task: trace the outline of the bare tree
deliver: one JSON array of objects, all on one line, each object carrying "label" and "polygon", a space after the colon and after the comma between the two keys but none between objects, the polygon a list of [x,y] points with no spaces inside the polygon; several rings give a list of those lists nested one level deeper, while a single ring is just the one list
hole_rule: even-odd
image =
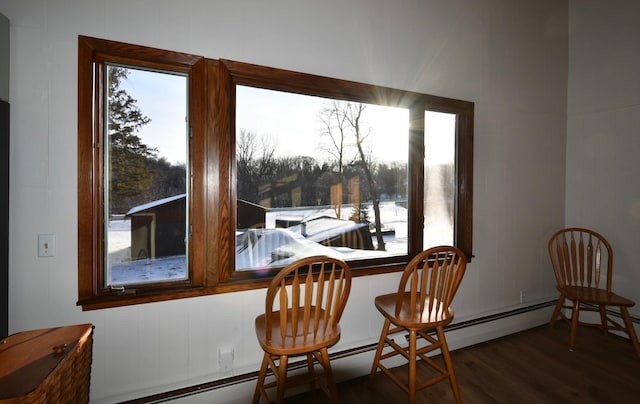
[{"label": "bare tree", "polygon": [[276,147],[269,137],[254,132],[240,129],[236,139],[236,157],[238,186],[238,198],[248,200],[255,203],[259,202],[260,197],[258,193],[258,181],[270,176],[275,168],[275,153]]},{"label": "bare tree", "polygon": [[363,127],[362,114],[367,105],[360,103],[345,103],[343,113],[346,120],[352,128],[360,161],[359,162],[365,174],[371,195],[373,205],[377,244],[377,249],[383,251],[386,249],[381,229],[380,204],[377,188],[373,173],[374,167],[372,160],[368,158],[363,146],[370,133],[370,127],[366,128],[366,134]]},{"label": "bare tree", "polygon": [[337,169],[337,183],[332,185],[332,203],[335,202],[334,210],[337,218],[341,218],[341,208],[343,200],[344,172],[346,145],[346,133],[349,128],[346,116],[344,113],[344,103],[335,100],[330,103],[327,103],[319,113],[319,118],[324,127],[321,135],[329,141],[320,144],[320,148],[328,152],[334,158]]},{"label": "bare tree", "polygon": [[252,171],[251,174],[258,175],[262,173],[274,160],[274,156],[276,147],[273,143],[271,138],[263,135],[259,135],[252,131],[241,129],[236,140],[236,156],[238,163],[249,165]]},{"label": "bare tree", "polygon": [[[343,182],[344,172],[343,167],[347,165],[360,166],[365,175],[372,199],[378,250],[385,250],[385,244],[381,230],[381,222],[378,191],[374,176],[374,165],[369,157],[370,153],[365,152],[365,144],[371,130],[362,121],[362,114],[366,107],[365,104],[349,102],[334,101],[321,110],[320,117],[324,126],[324,135],[329,139],[329,143],[324,143],[324,149],[329,152],[336,161],[341,190]],[[348,146],[356,144],[356,158],[347,162]],[[342,202],[342,194],[336,208],[336,213],[340,218],[340,206]],[[353,143],[348,139],[353,135]]]}]

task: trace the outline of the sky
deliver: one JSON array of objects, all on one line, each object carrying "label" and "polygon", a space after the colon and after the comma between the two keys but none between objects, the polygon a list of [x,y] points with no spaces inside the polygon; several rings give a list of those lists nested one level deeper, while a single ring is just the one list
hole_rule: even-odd
[{"label": "sky", "polygon": [[[322,138],[323,125],[319,118],[319,111],[331,100],[323,98],[243,86],[237,86],[236,129],[253,131],[259,135],[269,137],[279,156],[309,156],[322,159],[327,153],[320,144],[329,138]],[[143,143],[158,149],[158,156],[167,158],[171,164],[181,164],[186,161],[187,145],[187,76],[129,69],[130,73],[121,85],[137,102],[140,109],[151,121],[140,129],[139,134]],[[363,114],[362,123],[371,128],[366,147],[371,150],[377,161],[408,161],[409,110],[368,104]],[[455,116],[450,114],[427,112],[426,119],[427,149],[427,162],[453,161],[454,146]],[[440,133],[430,138],[429,133]]]},{"label": "sky", "polygon": [[[326,151],[321,147],[323,126],[319,114],[324,105],[332,101],[330,99],[243,86],[236,86],[236,130],[242,129],[255,131],[259,135],[277,138],[277,154],[283,156],[292,156],[301,155],[319,157],[326,155]],[[406,161],[408,156],[408,137],[409,113],[407,109],[387,107],[376,105],[367,105],[363,114],[361,123],[372,128],[367,144],[379,160],[390,161]]]},{"label": "sky", "polygon": [[158,148],[158,157],[165,157],[172,164],[182,164],[186,163],[187,143],[187,109],[188,105],[187,90],[187,77],[183,75],[178,75],[146,71],[137,69],[129,69],[130,72],[127,79],[122,81],[121,86],[133,98],[137,100],[137,104],[143,114],[150,118],[150,122],[142,127],[138,134],[141,138],[143,143],[151,147]]}]

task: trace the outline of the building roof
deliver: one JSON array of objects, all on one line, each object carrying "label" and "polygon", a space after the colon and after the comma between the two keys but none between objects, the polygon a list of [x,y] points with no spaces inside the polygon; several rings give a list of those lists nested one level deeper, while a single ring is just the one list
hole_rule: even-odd
[{"label": "building roof", "polygon": [[173,196],[157,200],[140,205],[136,206],[132,208],[127,212],[125,216],[130,216],[142,212],[150,210],[159,206],[167,204],[181,199],[186,198],[186,194],[181,194]]}]

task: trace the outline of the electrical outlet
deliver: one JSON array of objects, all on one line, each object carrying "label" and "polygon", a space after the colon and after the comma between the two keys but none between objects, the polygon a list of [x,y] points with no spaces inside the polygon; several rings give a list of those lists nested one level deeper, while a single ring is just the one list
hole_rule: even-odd
[{"label": "electrical outlet", "polygon": [[526,292],[525,290],[521,290],[520,293],[520,303],[524,303],[526,299]]},{"label": "electrical outlet", "polygon": [[38,234],[38,257],[55,257],[55,234]]},{"label": "electrical outlet", "polygon": [[219,365],[220,371],[225,372],[229,371],[233,368],[234,354],[234,347],[225,347],[218,350],[219,361]]}]

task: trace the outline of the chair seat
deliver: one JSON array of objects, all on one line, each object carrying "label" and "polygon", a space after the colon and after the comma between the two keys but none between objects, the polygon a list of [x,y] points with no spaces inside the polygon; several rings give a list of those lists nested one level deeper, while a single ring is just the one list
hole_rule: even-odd
[{"label": "chair seat", "polygon": [[[340,338],[340,327],[336,324],[335,326],[324,331],[324,326],[321,313],[320,317],[318,331],[314,337],[312,328],[305,334],[299,331],[296,336],[292,335],[290,322],[287,323],[287,329],[285,335],[285,339],[281,338],[281,329],[279,319],[280,311],[272,313],[272,336],[270,340],[267,339],[266,320],[266,314],[259,315],[255,321],[255,328],[258,341],[262,348],[271,354],[292,356],[318,350],[324,347],[328,347],[338,342]],[[298,322],[298,330],[304,330],[303,318],[300,318]]]},{"label": "chair seat", "polygon": [[567,298],[573,301],[578,301],[600,305],[622,306],[631,307],[635,305],[634,301],[625,298],[612,292],[608,292],[604,289],[575,286],[566,286],[557,288]]},{"label": "chair seat", "polygon": [[[400,326],[411,329],[423,329],[429,327],[434,327],[447,324],[451,322],[454,316],[453,312],[449,307],[444,311],[429,311],[427,307],[422,311],[415,309],[411,310],[410,295],[407,293],[404,294],[400,312],[398,316],[395,315],[396,311],[397,293],[392,293],[375,297],[375,305],[382,315],[387,318],[393,323]],[[435,304],[434,307],[442,307],[442,305]]]}]

